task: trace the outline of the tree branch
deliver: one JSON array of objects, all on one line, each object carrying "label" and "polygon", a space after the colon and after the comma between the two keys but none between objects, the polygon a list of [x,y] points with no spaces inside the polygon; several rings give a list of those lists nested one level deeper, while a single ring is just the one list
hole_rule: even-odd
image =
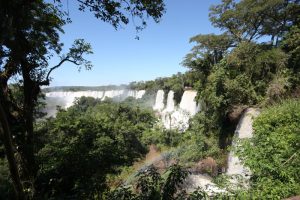
[{"label": "tree branch", "polygon": [[294,157],[298,154],[297,153],[296,151],[289,159],[285,161],[282,165],[283,166],[287,163]]},{"label": "tree branch", "polygon": [[258,23],[256,19],[255,22],[253,24],[254,30],[249,39],[248,40],[250,43],[258,31],[260,26],[262,25],[263,20],[265,17],[265,15],[262,15],[260,20]]},{"label": "tree branch", "polygon": [[48,72],[46,77],[44,81],[39,82],[39,85],[49,85],[50,80],[49,79],[51,72],[56,69],[60,67],[63,63],[68,62],[70,62],[78,66],[79,65],[81,65],[74,60],[71,60],[67,55],[67,57],[61,60],[58,64],[51,68],[50,69]]}]

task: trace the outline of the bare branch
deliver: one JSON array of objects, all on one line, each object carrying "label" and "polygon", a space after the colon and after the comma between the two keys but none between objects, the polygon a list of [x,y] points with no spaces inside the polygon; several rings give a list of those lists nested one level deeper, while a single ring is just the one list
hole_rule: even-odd
[{"label": "bare branch", "polygon": [[286,160],[282,165],[283,166],[291,160],[293,160],[291,159],[297,155],[297,152],[296,152],[290,157],[288,157],[290,158]]},{"label": "bare branch", "polygon": [[72,60],[68,57],[65,57],[67,58],[62,59],[58,64],[51,68],[50,69],[47,74],[45,81],[42,81],[38,84],[43,85],[49,85],[49,81],[50,79],[49,80],[50,75],[52,72],[54,70],[60,67],[63,63],[68,62],[70,62],[78,66],[81,65],[74,60]]}]

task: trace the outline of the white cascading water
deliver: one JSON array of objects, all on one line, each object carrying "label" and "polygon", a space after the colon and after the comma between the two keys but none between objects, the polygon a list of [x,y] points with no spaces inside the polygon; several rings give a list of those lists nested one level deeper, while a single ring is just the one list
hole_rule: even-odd
[{"label": "white cascading water", "polygon": [[161,111],[164,107],[164,91],[162,90],[158,90],[157,93],[155,103],[154,107],[153,105],[153,110]]},{"label": "white cascading water", "polygon": [[[199,109],[196,102],[194,100],[196,95],[196,91],[190,90],[186,90],[183,94],[181,101],[178,107],[175,106],[174,95],[174,91],[169,91],[166,106],[164,104],[164,90],[158,90],[156,96],[155,104],[152,109],[156,111],[161,115],[162,122],[165,128],[170,129],[175,128],[183,131],[188,128],[188,122],[191,117],[197,113]],[[121,101],[128,97],[132,97],[136,99],[142,98],[146,91],[144,90],[110,90],[106,91],[78,91],[74,92],[70,91],[62,91],[50,92],[46,93],[46,99],[48,106],[46,109],[48,113],[48,116],[55,116],[56,104],[63,108],[67,108],[73,105],[75,98],[79,98],[82,96],[91,97],[103,100],[107,98],[112,98],[118,101]]]},{"label": "white cascading water", "polygon": [[133,98],[138,99],[142,98],[146,91],[144,90],[128,90],[127,93],[128,94],[124,96],[129,97],[135,97]]},{"label": "white cascading water", "polygon": [[174,95],[174,91],[170,90],[172,91],[169,91],[167,99],[167,103],[166,108],[162,111],[161,115],[162,119],[162,122],[165,128],[170,129],[174,126],[171,126],[174,124],[174,120],[172,119],[172,115],[175,111],[175,106]]},{"label": "white cascading water", "polygon": [[127,92],[127,96],[125,93],[125,96],[136,98],[137,96],[138,91],[132,90],[128,90]]},{"label": "white cascading water", "polygon": [[[167,105],[165,109],[159,114],[161,114],[162,122],[165,128],[168,129],[177,129],[183,131],[187,129],[189,125],[189,119],[199,111],[199,108],[195,99],[197,92],[192,90],[186,90],[183,94],[179,107],[175,107],[174,97],[174,93],[173,91],[169,91],[167,101]],[[157,95],[158,97],[158,92]]]},{"label": "white cascading water", "polygon": [[100,100],[105,100],[107,98],[116,98],[116,100],[121,100],[122,96],[123,98],[124,90],[107,90],[109,91],[105,91],[104,94],[103,98]]},{"label": "white cascading water", "polygon": [[47,102],[46,111],[48,112],[48,116],[54,116],[56,113],[56,105],[60,106],[65,109],[73,105],[75,100],[75,98],[80,98],[81,96],[90,97],[103,100],[106,98],[113,98],[116,100],[122,100],[130,96],[135,97],[133,98],[138,99],[142,98],[145,93],[145,90],[140,90],[136,91],[132,90],[125,92],[125,90],[110,90],[108,91],[75,91],[77,92],[69,91],[61,91],[49,92],[45,93]]},{"label": "white cascading water", "polygon": [[[235,132],[235,137],[239,139],[250,138],[251,138],[253,134],[253,130],[252,126],[253,122],[253,119],[259,115],[259,110],[257,109],[252,108],[248,108],[243,114],[239,122]],[[232,176],[234,177],[231,180],[232,183],[236,184],[238,180],[233,176],[235,175],[241,175],[246,181],[248,176],[246,176],[251,174],[250,170],[248,168],[244,167],[239,158],[235,155],[233,151],[229,152],[228,161],[227,175]],[[233,141],[232,145],[233,147],[237,147],[240,145],[235,141]]]},{"label": "white cascading water", "polygon": [[167,101],[166,109],[164,109],[168,112],[173,112],[175,108],[174,95],[174,91],[170,90],[168,94]]},{"label": "white cascading water", "polygon": [[73,105],[75,98],[78,98],[82,96],[98,98],[101,99],[103,96],[103,91],[78,91],[74,92],[70,91],[58,91],[56,92],[52,92],[46,93],[46,96],[47,100],[52,100],[57,99],[60,103],[57,105],[64,107],[62,108],[67,108]]},{"label": "white cascading water", "polygon": [[136,92],[136,93],[134,97],[137,99],[141,99],[146,92],[145,90],[139,90],[134,92]]},{"label": "white cascading water", "polygon": [[197,94],[197,92],[196,91],[188,90],[184,92],[180,103],[180,107],[181,109],[186,111],[192,116],[196,114],[198,110],[197,107],[197,101],[196,103],[195,98]]}]

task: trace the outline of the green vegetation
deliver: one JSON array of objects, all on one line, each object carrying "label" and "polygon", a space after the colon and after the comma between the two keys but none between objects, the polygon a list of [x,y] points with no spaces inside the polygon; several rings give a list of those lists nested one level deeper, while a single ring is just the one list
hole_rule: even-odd
[{"label": "green vegetation", "polygon": [[[289,100],[280,102],[275,105],[265,108],[260,115],[254,122],[254,138],[241,140],[242,144],[236,151],[245,164],[250,168],[252,173],[250,181],[250,189],[230,190],[230,183],[227,177],[223,175],[215,177],[215,181],[220,187],[228,189],[229,193],[214,194],[213,199],[259,199],[263,198],[270,199],[281,199],[300,194],[300,178],[299,174],[300,166],[299,154],[300,150],[299,142],[300,128],[300,100]],[[123,187],[113,191],[112,194],[119,194],[123,191],[123,195],[121,199],[130,199],[143,197],[151,200],[150,196],[146,197],[150,190],[152,195],[156,195],[155,199],[169,199],[164,197],[164,192],[162,188],[163,183],[157,185],[150,174],[154,170],[150,166],[149,170],[143,171],[141,176],[132,188],[128,187],[125,191]],[[190,194],[186,194],[183,187],[177,187],[171,199],[209,199],[207,193],[201,190],[197,190]],[[156,179],[163,182],[168,180],[164,174],[162,179],[158,173]],[[146,177],[149,178],[142,183],[144,191],[138,187],[141,180]],[[124,194],[132,194],[131,198],[126,198]],[[198,156],[206,150],[194,153]],[[191,151],[189,155],[193,155]],[[219,152],[215,155],[220,155]],[[135,191],[133,188],[137,188]]]},{"label": "green vegetation", "polygon": [[[298,36],[299,19],[295,13],[299,11],[300,7],[299,3],[295,1],[266,1],[259,3],[253,0],[246,0],[238,2],[232,0],[224,1],[219,5],[211,6],[210,18],[213,25],[224,31],[221,35],[210,34],[193,36],[189,41],[195,43],[190,53],[186,55],[183,65],[189,68],[192,73],[199,77],[198,84],[193,85],[198,91],[198,97],[202,110],[196,117],[198,126],[203,137],[212,138],[218,138],[218,144],[222,150],[231,143],[231,138],[240,115],[245,108],[251,106],[264,106],[278,101],[281,99],[298,96],[300,71],[297,52]],[[282,25],[278,25],[279,21]]]},{"label": "green vegetation", "polygon": [[2,157],[0,159],[0,199],[12,199],[13,197],[13,188],[10,181],[9,174],[8,164],[6,159]]},{"label": "green vegetation", "polygon": [[137,107],[132,107],[122,103],[115,103],[108,101],[100,102],[92,98],[82,97],[70,108],[66,111],[60,111],[55,119],[50,119],[39,124],[36,133],[39,139],[39,150],[36,155],[41,167],[37,179],[37,188],[43,198],[61,198],[65,199],[80,198],[91,198],[94,196],[99,196],[107,187],[105,179],[108,174],[114,173],[118,173],[118,167],[132,165],[135,160],[142,157],[146,152],[146,148],[140,141],[143,132],[151,128],[155,121],[154,116],[149,112],[141,110]]},{"label": "green vegetation", "polygon": [[[210,16],[213,25],[224,31],[221,35],[210,34],[193,36],[190,41],[196,44],[191,51],[184,59],[183,64],[190,69],[189,73],[199,79],[191,81],[193,88],[198,89],[198,98],[203,110],[195,116],[190,123],[190,128],[183,134],[177,147],[181,149],[180,154],[176,156],[184,161],[197,161],[209,156],[217,160],[220,167],[225,165],[224,152],[231,141],[238,119],[245,108],[252,106],[264,107],[288,98],[299,97],[300,70],[299,57],[299,19],[298,14],[300,6],[298,1],[266,1],[259,3],[253,0],[246,0],[238,2],[224,0],[220,5],[212,6]],[[281,198],[299,194],[298,176],[294,173],[299,169],[299,161],[282,171],[277,167],[271,167],[274,161],[271,155],[281,152],[285,149],[289,149],[285,154],[280,163],[290,158],[296,159],[294,153],[300,150],[286,145],[299,144],[297,138],[299,130],[297,129],[298,119],[293,113],[298,109],[288,109],[283,105],[287,109],[286,114],[292,117],[295,121],[287,121],[282,126],[287,127],[281,133],[293,131],[294,126],[295,135],[285,141],[286,147],[278,146],[284,139],[272,134],[264,132],[265,140],[270,141],[270,149],[265,152],[263,148],[252,151],[252,146],[245,150],[244,154],[245,158],[251,158],[248,165],[255,172],[250,182],[254,189],[250,191],[251,195],[258,197],[263,194],[266,198]],[[153,140],[159,143],[166,140],[164,135],[156,133],[159,140]],[[285,119],[292,119],[283,115],[277,116],[283,124]],[[263,122],[255,127],[259,132],[260,128],[266,130]],[[156,81],[162,89],[165,85]],[[265,158],[265,162],[256,162]],[[274,108],[274,115],[279,111]],[[265,118],[272,119],[272,114]],[[266,159],[267,151],[271,154]],[[264,138],[257,138],[253,143],[257,141]],[[271,123],[272,128],[275,123]]]},{"label": "green vegetation", "polygon": [[121,200],[140,199],[159,199],[170,200],[176,198],[183,198],[186,194],[184,189],[182,186],[183,181],[187,177],[188,173],[187,171],[183,170],[180,166],[175,164],[170,167],[162,177],[152,165],[146,170],[139,172],[138,176],[138,180],[134,186],[124,187],[119,188],[110,192],[106,195],[105,199]]}]

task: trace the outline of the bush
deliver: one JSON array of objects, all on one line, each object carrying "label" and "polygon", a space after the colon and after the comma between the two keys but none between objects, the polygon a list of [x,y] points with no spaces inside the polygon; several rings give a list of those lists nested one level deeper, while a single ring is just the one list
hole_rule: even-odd
[{"label": "bush", "polygon": [[182,140],[183,133],[180,132],[176,130],[171,130],[161,129],[158,127],[154,129],[147,130],[143,133],[142,140],[143,143],[147,145],[155,144],[157,146],[161,148],[170,147],[177,147],[180,143]]},{"label": "bush", "polygon": [[149,112],[136,107],[131,107],[126,104],[109,102],[111,101],[98,102],[90,98],[80,98],[76,104],[65,111],[60,111],[55,119],[50,119],[41,123],[36,129],[37,138],[39,139],[39,149],[37,156],[40,166],[37,182],[38,188],[41,196],[48,199],[54,198],[71,199],[88,199],[103,192],[107,187],[106,180],[106,176],[112,173],[117,175],[119,167],[132,165],[136,160],[146,153],[146,148],[140,141],[144,131],[152,128],[155,121],[154,116]]}]

